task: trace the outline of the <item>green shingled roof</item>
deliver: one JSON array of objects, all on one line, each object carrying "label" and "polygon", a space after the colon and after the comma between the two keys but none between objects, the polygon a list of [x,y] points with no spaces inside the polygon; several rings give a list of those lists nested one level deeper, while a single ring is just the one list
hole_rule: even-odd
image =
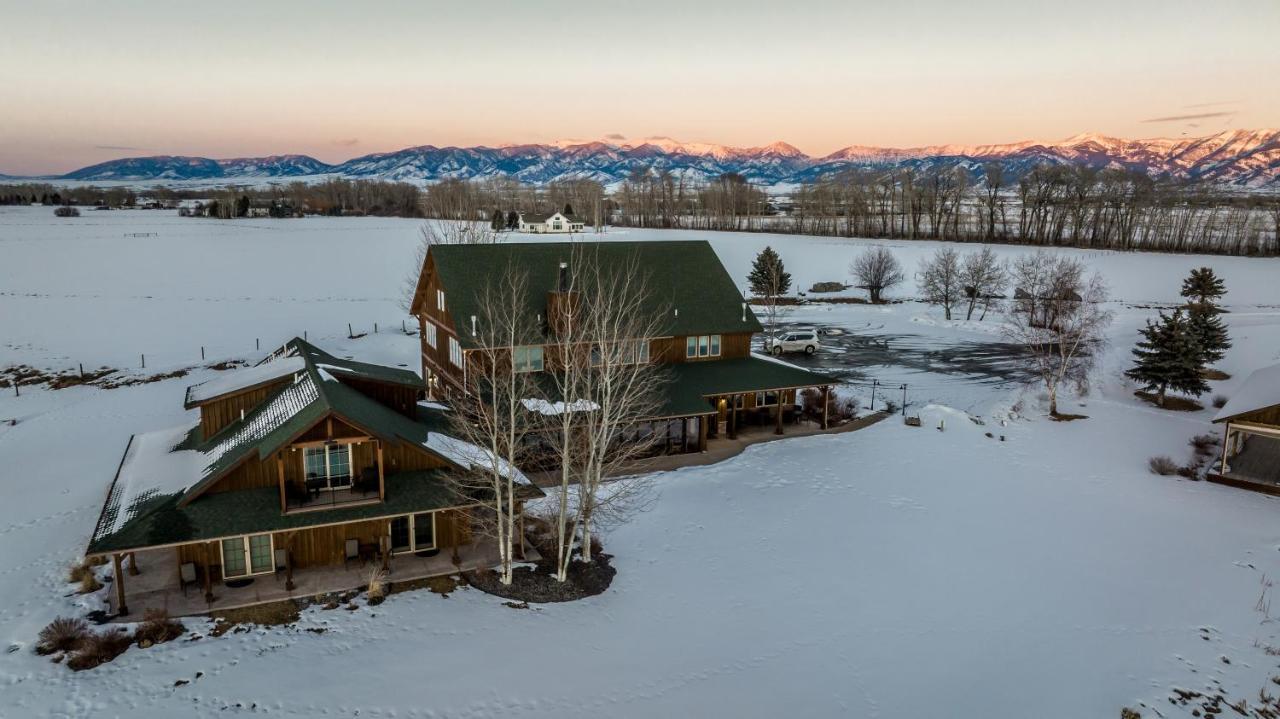
[{"label": "green shingled roof", "polygon": [[[199,539],[226,535],[226,530],[263,531],[301,526],[297,522],[343,522],[367,518],[358,507],[320,512],[320,520],[303,520],[281,514],[277,489],[202,493],[243,461],[264,461],[331,413],[388,442],[408,442],[464,470],[479,459],[474,448],[447,436],[447,422],[441,412],[420,407],[416,421],[347,386],[338,378],[359,377],[418,387],[423,384],[415,373],[336,358],[297,338],[276,356],[300,356],[306,361],[302,371],[252,411],[209,438],[199,439],[198,427],[187,432],[181,428],[134,436],[121,467],[109,493],[88,551],[97,552]],[[423,485],[402,485],[395,493],[405,493],[393,503],[389,484],[388,501],[368,510],[382,515],[438,508],[425,498]],[[238,516],[219,518],[222,513],[233,513]]]},{"label": "green shingled roof", "polygon": [[744,309],[744,299],[732,277],[727,272],[709,243],[703,240],[686,241],[626,241],[434,245],[429,250],[446,293],[446,307],[457,324],[460,342],[467,347],[475,346],[467,330],[471,315],[481,316],[480,298],[489,287],[495,287],[508,266],[527,272],[527,291],[524,304],[531,323],[546,315],[547,293],[558,288],[560,262],[572,263],[586,256],[606,267],[621,267],[635,260],[648,276],[650,310],[664,316],[661,332],[665,335],[707,334],[763,331],[751,308]]}]

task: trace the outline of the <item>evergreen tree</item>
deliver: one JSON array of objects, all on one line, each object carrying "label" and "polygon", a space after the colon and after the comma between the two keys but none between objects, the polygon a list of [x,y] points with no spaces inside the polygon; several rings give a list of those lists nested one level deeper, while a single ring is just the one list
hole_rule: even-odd
[{"label": "evergreen tree", "polygon": [[1199,349],[1201,365],[1206,367],[1221,360],[1227,351],[1232,345],[1225,325],[1213,306],[1205,303],[1195,303],[1188,308],[1188,330]]},{"label": "evergreen tree", "polygon": [[1190,304],[1208,305],[1216,311],[1216,301],[1226,294],[1224,282],[1216,276],[1212,268],[1208,267],[1193,269],[1183,283],[1181,295],[1186,298]]},{"label": "evergreen tree", "polygon": [[1159,322],[1148,321],[1146,327],[1140,331],[1142,337],[1132,351],[1135,358],[1135,365],[1125,372],[1126,376],[1144,385],[1146,391],[1155,391],[1159,407],[1165,406],[1166,392],[1171,389],[1198,397],[1210,389],[1203,377],[1203,368],[1201,351],[1181,310],[1175,310],[1173,314],[1167,316],[1160,312]]},{"label": "evergreen tree", "polygon": [[573,217],[573,209],[570,203],[566,203],[563,209],[562,214],[565,216],[570,218]]},{"label": "evergreen tree", "polygon": [[519,225],[519,214],[513,210],[507,213],[506,224],[507,229],[512,230],[518,229]]},{"label": "evergreen tree", "polygon": [[751,292],[756,296],[767,297],[784,295],[789,291],[791,284],[791,276],[786,271],[780,256],[770,246],[766,246],[757,256],[754,261],[748,277]]},{"label": "evergreen tree", "polygon": [[495,231],[502,231],[506,226],[506,219],[500,209],[495,209],[491,217],[491,229]]},{"label": "evergreen tree", "polygon": [[235,217],[246,217],[248,214],[250,206],[250,198],[246,195],[242,195],[236,203],[235,208]]}]

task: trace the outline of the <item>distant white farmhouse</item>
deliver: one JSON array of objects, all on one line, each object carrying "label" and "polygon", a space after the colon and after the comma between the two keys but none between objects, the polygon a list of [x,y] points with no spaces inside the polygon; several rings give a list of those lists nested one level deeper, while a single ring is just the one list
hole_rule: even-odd
[{"label": "distant white farmhouse", "polygon": [[549,215],[524,213],[519,214],[519,228],[520,232],[541,233],[559,233],[580,232],[584,231],[584,222],[578,219],[567,216],[560,212],[557,212]]}]

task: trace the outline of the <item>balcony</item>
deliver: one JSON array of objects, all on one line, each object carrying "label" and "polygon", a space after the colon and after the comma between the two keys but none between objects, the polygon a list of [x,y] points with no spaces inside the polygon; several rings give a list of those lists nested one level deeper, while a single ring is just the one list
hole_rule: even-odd
[{"label": "balcony", "polygon": [[378,471],[375,466],[366,469],[357,477],[320,477],[312,476],[301,482],[290,482],[285,484],[285,512],[289,513],[324,510],[336,507],[376,503],[382,500]]}]

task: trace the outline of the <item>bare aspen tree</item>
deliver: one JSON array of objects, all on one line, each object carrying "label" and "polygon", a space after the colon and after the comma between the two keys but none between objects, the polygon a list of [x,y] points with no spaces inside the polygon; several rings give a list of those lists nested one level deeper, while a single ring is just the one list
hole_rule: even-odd
[{"label": "bare aspen tree", "polygon": [[1026,361],[1045,386],[1048,395],[1050,416],[1059,417],[1057,401],[1063,382],[1071,383],[1082,392],[1087,385],[1089,372],[1101,347],[1105,344],[1105,332],[1114,314],[1104,306],[1109,297],[1107,286],[1098,273],[1086,277],[1082,261],[1041,250],[1016,261],[1013,277],[1018,292],[1007,308],[1003,332],[1007,339],[1026,348]]},{"label": "bare aspen tree", "polygon": [[961,265],[960,279],[967,302],[966,320],[971,320],[978,304],[982,303],[983,311],[980,320],[985,319],[986,311],[1003,292],[1008,281],[1008,274],[1003,263],[997,257],[994,251],[987,246],[978,251],[967,253]]},{"label": "bare aspen tree", "polygon": [[887,247],[878,246],[869,248],[853,260],[850,266],[850,272],[855,278],[860,288],[868,290],[871,304],[883,303],[883,292],[901,283],[905,278],[901,265]]},{"label": "bare aspen tree", "polygon": [[659,414],[666,374],[649,359],[649,339],[658,336],[666,313],[655,307],[645,272],[635,258],[624,263],[600,263],[593,250],[577,249],[562,272],[568,275],[561,283],[555,313],[547,319],[554,336],[556,364],[551,373],[560,400],[547,406],[550,443],[560,464],[560,484],[553,522],[557,539],[557,578],[566,579],[576,546],[583,561],[592,560],[592,536],[602,527],[624,520],[645,505],[650,479],[640,474],[616,478],[620,470],[651,451],[660,436],[641,424]]},{"label": "bare aspen tree", "polygon": [[963,283],[961,277],[961,263],[959,251],[951,247],[944,247],[938,249],[932,256],[921,261],[917,277],[918,286],[923,293],[925,300],[931,304],[941,306],[946,320],[952,320],[952,308],[960,302],[963,296]]},{"label": "bare aspen tree", "polygon": [[452,434],[462,442],[440,439],[447,444],[446,454],[463,454],[471,469],[451,474],[451,483],[455,492],[470,499],[480,499],[486,510],[478,524],[497,541],[499,556],[499,579],[504,584],[510,584],[518,526],[518,468],[524,452],[525,438],[533,428],[525,401],[535,392],[530,374],[516,370],[511,348],[529,344],[537,338],[535,318],[527,316],[526,300],[527,278],[522,270],[510,266],[480,294],[479,313],[464,323],[463,332],[470,332],[475,347],[466,353],[467,401],[458,402],[450,414]]}]

